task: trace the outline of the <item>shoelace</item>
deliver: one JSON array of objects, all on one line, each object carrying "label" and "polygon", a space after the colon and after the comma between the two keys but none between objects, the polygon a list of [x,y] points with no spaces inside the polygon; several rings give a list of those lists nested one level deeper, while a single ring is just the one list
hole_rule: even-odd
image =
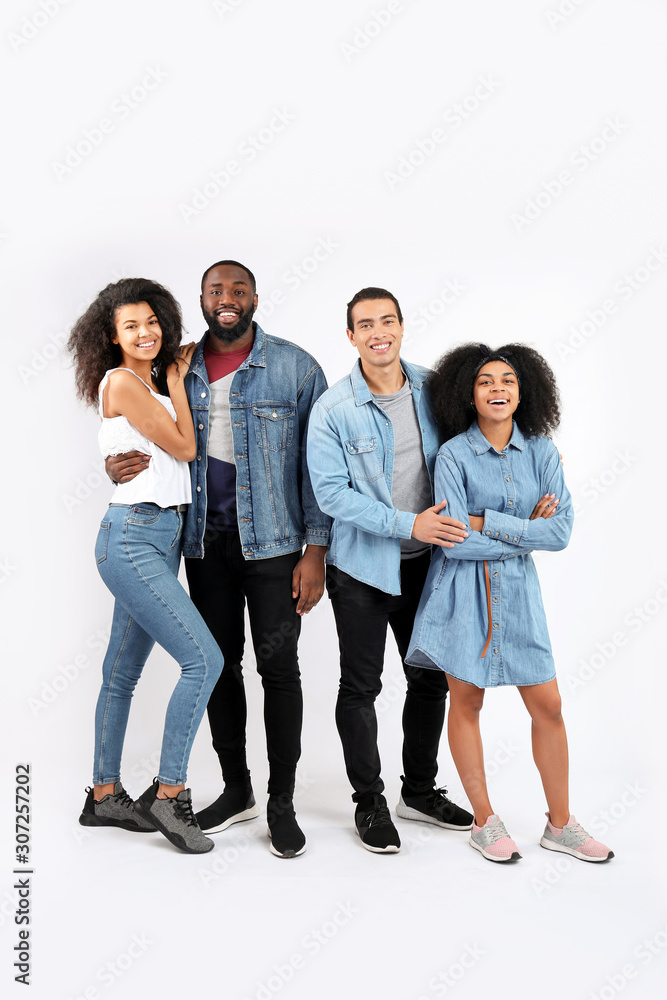
[{"label": "shoelace", "polygon": [[123,791],[115,796],[114,797],[116,802],[122,806],[129,809],[134,807],[133,801],[131,797],[124,788]]},{"label": "shoelace", "polygon": [[589,835],[583,828],[579,822],[567,827],[567,832],[579,839],[582,844]]},{"label": "shoelace", "polygon": [[192,804],[189,799],[181,800],[175,797],[171,800],[174,802],[174,810],[176,818],[183,821],[189,825],[196,826],[198,825],[192,809]]},{"label": "shoelace", "polygon": [[391,819],[388,807],[384,806],[380,806],[370,810],[363,816],[361,825],[365,826],[369,828],[384,825],[391,824]]},{"label": "shoelace", "polygon": [[488,840],[492,844],[503,837],[508,835],[503,823],[497,818],[488,828],[487,833]]},{"label": "shoelace", "polygon": [[429,804],[433,806],[451,806],[451,804],[447,798],[448,789],[445,787],[432,789],[433,791],[427,795],[427,801],[431,800]]}]

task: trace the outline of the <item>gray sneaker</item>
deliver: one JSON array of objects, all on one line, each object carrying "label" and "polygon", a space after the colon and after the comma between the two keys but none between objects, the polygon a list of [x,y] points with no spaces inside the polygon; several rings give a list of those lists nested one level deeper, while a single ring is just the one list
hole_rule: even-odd
[{"label": "gray sneaker", "polygon": [[486,819],[485,825],[479,828],[473,820],[472,830],[469,842],[472,847],[477,850],[487,859],[494,862],[515,862],[522,857],[515,842],[509,835],[504,824],[497,815],[493,814]]},{"label": "gray sneaker", "polygon": [[133,832],[155,832],[155,827],[153,823],[136,812],[134,802],[118,780],[115,784],[113,794],[108,794],[97,803],[94,799],[94,792],[92,786],[87,789],[87,795],[82,812],[79,818],[79,823],[86,827],[117,827]]},{"label": "gray sneaker", "polygon": [[157,798],[158,782],[157,777],[151,785],[135,802],[136,811],[141,816],[152,823],[172,844],[185,853],[194,854],[206,853],[213,849],[214,842],[203,834],[192,809],[191,794],[190,789],[183,789],[177,796],[163,799]]}]

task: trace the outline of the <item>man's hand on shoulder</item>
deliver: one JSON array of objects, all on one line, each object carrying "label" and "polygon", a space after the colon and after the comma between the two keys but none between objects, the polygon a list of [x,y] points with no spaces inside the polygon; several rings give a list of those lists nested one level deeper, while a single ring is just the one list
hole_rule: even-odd
[{"label": "man's hand on shoulder", "polygon": [[432,506],[416,516],[412,532],[412,537],[425,543],[439,545],[443,547],[454,547],[455,543],[464,541],[468,536],[465,525],[461,521],[451,518],[442,516],[438,513],[446,506],[446,500],[439,504]]}]

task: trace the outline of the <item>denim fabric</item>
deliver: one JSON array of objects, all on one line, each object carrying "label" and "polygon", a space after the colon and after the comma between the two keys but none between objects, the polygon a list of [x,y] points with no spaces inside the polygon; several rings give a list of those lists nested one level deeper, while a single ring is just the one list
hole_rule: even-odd
[{"label": "denim fabric", "polygon": [[246,752],[246,729],[247,709],[242,663],[245,640],[245,607],[247,603],[257,670],[262,680],[269,777],[268,790],[269,795],[293,794],[296,766],[299,758],[303,706],[297,647],[302,618],[296,614],[296,601],[292,596],[292,573],[301,553],[296,552],[266,560],[244,560],[238,532],[220,532],[207,545],[203,560],[189,559],[185,562],[190,594],[219,645],[225,660],[224,668],[208,702],[208,713],[213,745],[219,759],[225,784],[249,780]]},{"label": "denim fabric", "polygon": [[[321,512],[315,500],[304,459],[307,422],[313,401],[326,389],[326,379],[318,363],[303,349],[282,339],[268,336],[256,325],[254,344],[249,355],[236,372],[230,390],[230,409],[237,476],[236,491],[238,526],[245,559],[259,559],[282,555],[300,550],[304,544],[328,545],[330,518]],[[186,520],[183,538],[183,556],[199,558],[203,557],[206,522],[206,480],[210,390],[203,353],[207,333],[194,351],[185,385],[193,417],[197,442],[197,456],[191,464],[192,500]]]},{"label": "denim fabric", "polygon": [[[392,595],[400,595],[400,539],[410,539],[417,511],[398,511],[392,505],[392,491],[394,452],[394,431],[390,418],[374,400],[357,361],[351,373],[322,395],[313,406],[308,432],[308,466],[316,498],[322,510],[334,518],[327,561],[356,579]],[[429,370],[402,361],[402,366],[409,381],[421,432],[423,453],[431,482],[438,446],[437,432],[424,386]]]},{"label": "denim fabric", "polygon": [[222,669],[223,657],[201,616],[177,579],[183,515],[148,502],[135,505],[111,505],[101,523],[96,544],[95,555],[100,575],[116,600],[109,644],[103,665],[103,681],[96,708],[95,733],[94,784],[105,784],[119,780],[121,756],[133,692],[154,643],[158,642],[180,664],[181,674],[167,707],[158,780],[166,784],[185,783],[190,750],[210,694]]},{"label": "denim fabric", "polygon": [[[483,532],[470,531],[469,538],[449,549],[436,548],[422,596],[406,661],[415,666],[442,668],[455,678],[483,687],[543,683],[555,678],[554,664],[536,569],[529,553],[536,549],[556,551],[564,548],[569,541],[573,517],[571,497],[565,484],[558,450],[548,437],[524,436],[515,423],[509,444],[500,453],[490,445],[475,422],[467,431],[444,444],[438,454],[435,472],[435,502],[447,499],[446,513],[469,526],[468,515],[484,516]],[[538,499],[549,492],[561,499],[555,514],[549,519],[528,519]],[[488,603],[484,560],[488,566],[491,607],[491,639],[484,658],[482,654],[489,634]]]}]

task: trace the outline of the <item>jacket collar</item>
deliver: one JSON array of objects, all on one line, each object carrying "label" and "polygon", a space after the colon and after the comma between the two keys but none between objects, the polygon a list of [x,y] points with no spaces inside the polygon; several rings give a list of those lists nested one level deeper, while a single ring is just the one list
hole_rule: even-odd
[{"label": "jacket collar", "polygon": [[[466,435],[477,455],[481,455],[490,450],[496,450],[482,433],[476,420],[467,430]],[[507,445],[523,451],[525,444],[525,437],[514,420],[511,438]]]},{"label": "jacket collar", "polygon": [[[350,375],[355,404],[358,406],[373,401],[373,396],[363,376],[360,359],[357,359]],[[425,379],[424,375],[418,371],[411,365],[401,358],[401,367],[405,373],[412,390],[421,387]]]}]

